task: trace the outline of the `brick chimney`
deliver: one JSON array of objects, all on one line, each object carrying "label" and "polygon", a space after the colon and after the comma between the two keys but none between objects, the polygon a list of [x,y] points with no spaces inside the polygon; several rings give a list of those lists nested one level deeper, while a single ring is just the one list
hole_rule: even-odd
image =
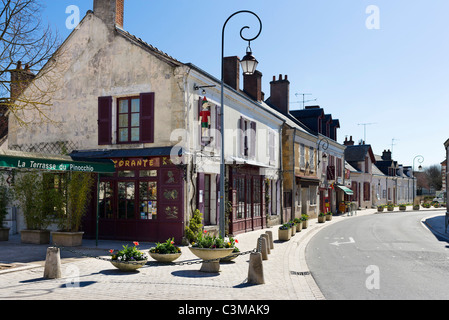
[{"label": "brick chimney", "polygon": [[253,75],[244,75],[244,89],[243,87],[244,92],[250,96],[253,100],[257,101],[261,101],[265,98],[262,92],[262,73],[257,70],[256,70]]},{"label": "brick chimney", "polygon": [[30,82],[35,78],[35,76],[30,69],[29,63],[25,65],[25,69],[22,68],[22,61],[18,61],[16,69],[11,71],[10,99],[14,102],[20,95],[28,86]]},{"label": "brick chimney", "polygon": [[391,154],[392,156],[392,154],[390,150],[386,151],[388,150],[384,150],[381,158],[386,161],[391,161],[392,159]]},{"label": "brick chimney", "polygon": [[274,75],[273,77],[273,81],[269,83],[271,84],[270,100],[273,105],[278,108],[281,112],[286,114],[289,113],[290,84],[286,74],[284,80],[280,73],[278,81]]},{"label": "brick chimney", "polygon": [[354,144],[354,142],[352,136],[350,136],[350,140],[347,139],[347,137],[345,137],[344,145],[347,146],[353,146]]},{"label": "brick chimney", "polygon": [[233,57],[225,57],[224,60],[224,71],[223,75],[224,83],[225,83],[231,87],[236,90],[239,90],[240,84],[240,72],[239,74],[240,66],[240,61],[239,57],[235,56],[231,56]]},{"label": "brick chimney", "polygon": [[104,21],[108,27],[112,29],[116,26],[123,28],[124,18],[124,0],[94,0],[94,8],[93,10],[95,15]]}]

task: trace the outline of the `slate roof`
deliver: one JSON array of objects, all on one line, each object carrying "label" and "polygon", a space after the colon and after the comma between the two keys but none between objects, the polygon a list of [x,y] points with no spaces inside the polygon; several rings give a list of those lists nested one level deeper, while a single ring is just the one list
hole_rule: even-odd
[{"label": "slate roof", "polygon": [[367,156],[367,153],[370,157],[372,162],[376,164],[376,160],[372,151],[371,146],[372,145],[356,145],[352,146],[347,146],[345,150],[345,160],[349,162],[349,163],[354,162],[365,161],[365,157]]}]

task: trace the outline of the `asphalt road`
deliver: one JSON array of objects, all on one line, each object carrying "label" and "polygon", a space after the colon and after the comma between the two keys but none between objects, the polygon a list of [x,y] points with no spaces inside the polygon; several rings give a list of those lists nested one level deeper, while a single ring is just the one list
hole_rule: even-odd
[{"label": "asphalt road", "polygon": [[449,243],[445,240],[436,236],[422,223],[421,219],[432,215],[432,213],[408,212],[396,212],[371,215],[346,220],[326,227],[311,239],[306,249],[306,261],[316,282],[326,299],[333,300],[394,300],[398,299],[413,300],[432,300],[449,299]]}]

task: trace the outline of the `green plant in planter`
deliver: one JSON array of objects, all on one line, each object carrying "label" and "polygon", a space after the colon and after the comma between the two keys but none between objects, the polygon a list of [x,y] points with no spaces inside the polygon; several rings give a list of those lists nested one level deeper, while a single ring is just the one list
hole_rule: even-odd
[{"label": "green plant in planter", "polygon": [[300,219],[303,221],[307,221],[309,218],[310,217],[306,214],[302,214]]},{"label": "green plant in planter", "polygon": [[320,217],[324,217],[327,215],[323,212],[320,212],[319,215]]},{"label": "green plant in planter", "polygon": [[188,225],[185,229],[185,235],[190,244],[191,243],[196,240],[197,236],[201,234],[203,226],[202,223],[202,216],[201,212],[197,209],[190,220]]},{"label": "green plant in planter", "polygon": [[151,248],[150,251],[151,253],[166,254],[172,254],[179,253],[182,251],[181,250],[178,246],[174,244],[174,239],[172,238],[167,240],[163,243],[156,243],[156,247]]},{"label": "green plant in planter", "polygon": [[294,218],[293,221],[296,225],[297,224],[302,222],[301,218]]},{"label": "green plant in planter", "polygon": [[194,242],[192,242],[192,247],[201,248],[217,249],[228,248],[235,248],[235,246],[236,240],[232,238],[226,239],[224,239],[221,237],[212,236],[205,231],[203,233],[199,233],[199,234]]},{"label": "green plant in planter", "polygon": [[45,210],[44,200],[48,191],[44,186],[42,175],[37,172],[28,172],[16,176],[13,185],[14,198],[18,201],[20,207],[24,215],[26,225],[28,230],[45,230],[49,225],[51,221],[51,213]]},{"label": "green plant in planter", "polygon": [[9,203],[12,198],[12,196],[7,186],[6,185],[3,175],[0,175],[0,229],[3,228],[4,224],[4,220],[7,214],[7,208]]},{"label": "green plant in planter", "polygon": [[80,230],[82,218],[87,211],[88,204],[91,199],[91,192],[94,185],[94,177],[91,173],[75,172],[71,172],[68,176],[65,184],[66,192],[66,200],[65,204],[66,210],[59,210],[58,215],[58,226],[60,231],[69,232],[77,232]]},{"label": "green plant in planter", "polygon": [[282,225],[278,228],[281,230],[286,230],[291,228],[290,224],[286,223]]}]

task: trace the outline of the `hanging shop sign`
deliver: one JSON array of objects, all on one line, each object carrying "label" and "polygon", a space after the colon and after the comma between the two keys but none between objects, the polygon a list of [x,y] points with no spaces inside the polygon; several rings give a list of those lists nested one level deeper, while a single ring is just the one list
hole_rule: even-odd
[{"label": "hanging shop sign", "polygon": [[30,153],[10,151],[2,151],[0,153],[0,167],[9,168],[26,169],[45,170],[50,171],[79,172],[102,173],[111,173],[115,172],[115,167],[112,161],[91,162],[75,161],[67,156],[58,156]]}]

